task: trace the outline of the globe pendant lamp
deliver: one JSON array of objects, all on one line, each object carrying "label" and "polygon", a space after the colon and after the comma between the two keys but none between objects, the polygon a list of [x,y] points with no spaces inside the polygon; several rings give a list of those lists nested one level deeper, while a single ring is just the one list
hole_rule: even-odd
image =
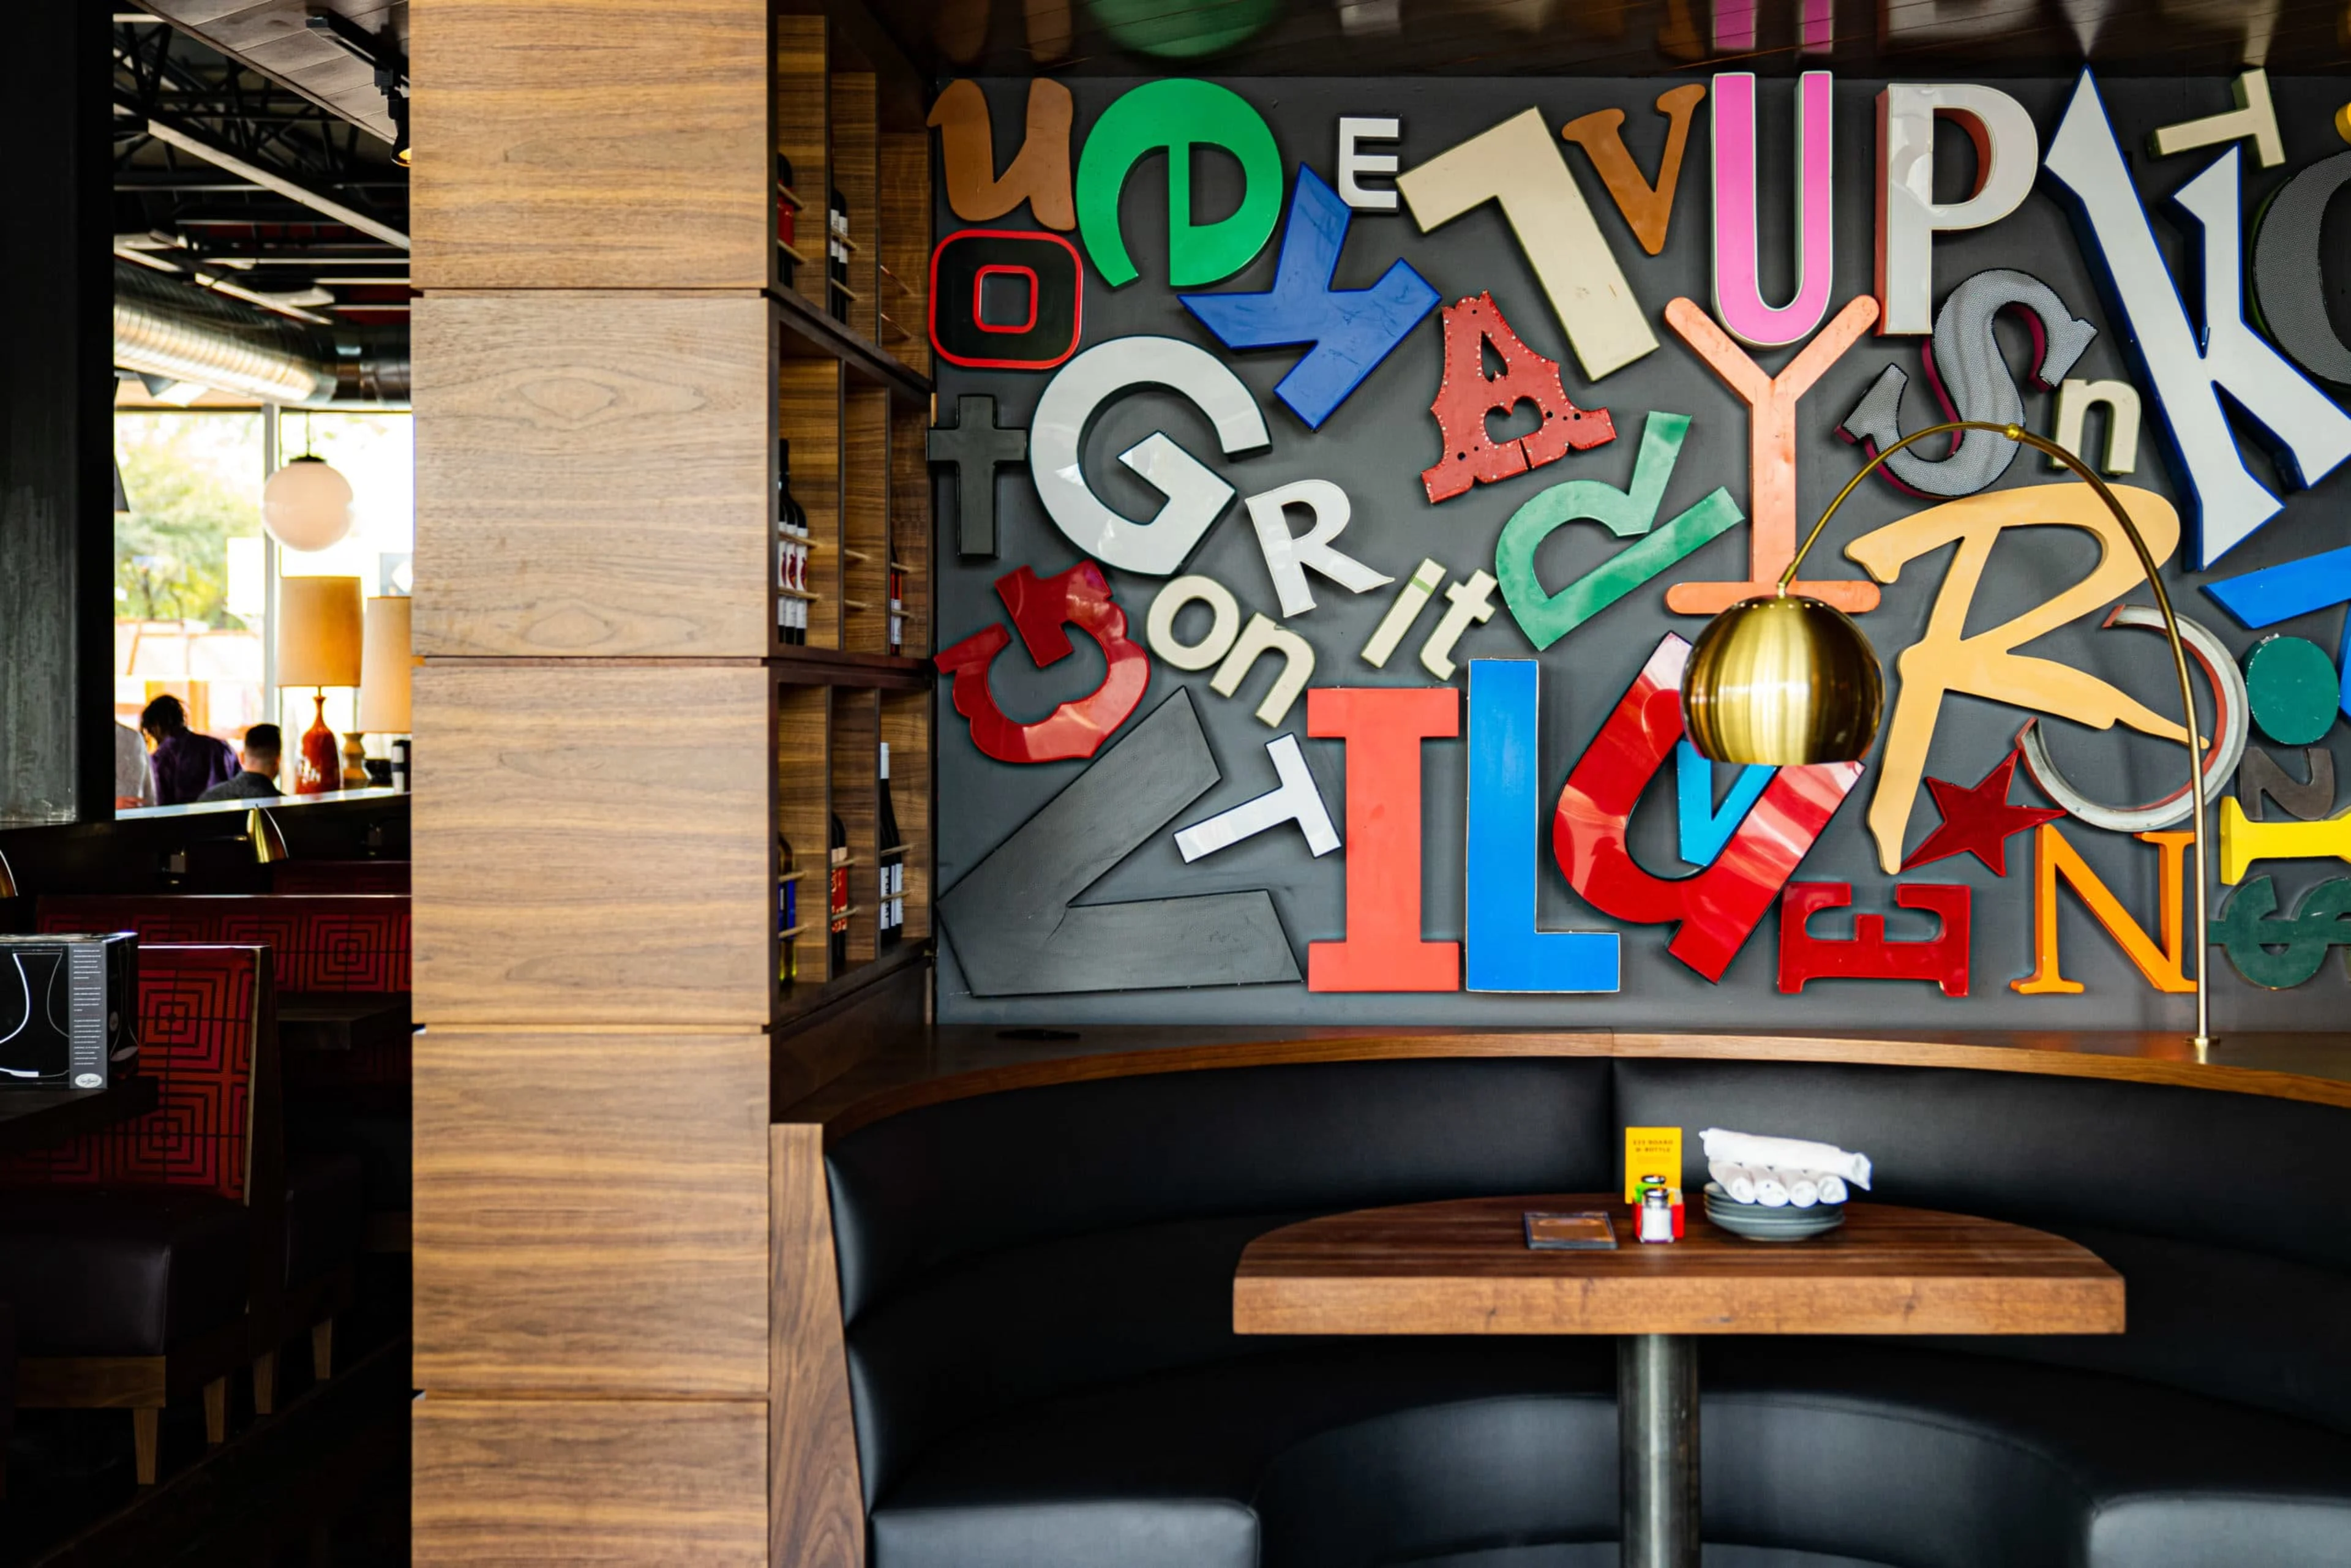
[{"label": "globe pendant lamp", "polygon": [[[2169,643],[2185,715],[2195,862],[2193,932],[2208,931],[2204,765],[2188,656],[2158,566],[2130,516],[2112,489],[2069,449],[2011,423],[1956,420],[1923,428],[1877,452],[1840,491],[1784,569],[1775,593],[1743,600],[1720,612],[1699,632],[1687,664],[1681,699],[1686,734],[1698,752],[1710,760],[1741,764],[1795,765],[1862,760],[1875,741],[1883,706],[1883,684],[1877,656],[1856,622],[1827,603],[1788,591],[1802,562],[1846,497],[1894,454],[1921,440],[1956,432],[1984,432],[2040,451],[2078,476],[2106,506],[2138,558]],[[2196,1031],[2191,1040],[2198,1061],[2207,1061],[2210,1040],[2202,942],[2189,943],[2196,960]]]},{"label": "globe pendant lamp", "polygon": [[263,523],[270,535],[287,549],[307,552],[322,550],[342,540],[351,532],[353,491],[348,480],[323,459],[308,454],[286,464],[266,482],[262,502]]}]

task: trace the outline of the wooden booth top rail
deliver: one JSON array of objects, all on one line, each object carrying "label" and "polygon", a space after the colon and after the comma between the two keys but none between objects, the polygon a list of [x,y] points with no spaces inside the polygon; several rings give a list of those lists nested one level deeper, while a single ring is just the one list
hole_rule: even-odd
[{"label": "wooden booth top rail", "polygon": [[2218,1039],[2201,1063],[2186,1036],[2149,1031],[1738,1034],[1597,1030],[1573,1032],[1425,1030],[1098,1027],[1068,1030],[946,1026],[909,1034],[876,1050],[811,1095],[778,1109],[777,1122],[822,1124],[829,1141],[887,1117],[946,1101],[1012,1090],[1152,1073],[1348,1061],[1451,1057],[1626,1057],[1769,1061],[1949,1068],[2094,1078],[2254,1094],[2351,1108],[2351,1034],[2249,1033]]}]

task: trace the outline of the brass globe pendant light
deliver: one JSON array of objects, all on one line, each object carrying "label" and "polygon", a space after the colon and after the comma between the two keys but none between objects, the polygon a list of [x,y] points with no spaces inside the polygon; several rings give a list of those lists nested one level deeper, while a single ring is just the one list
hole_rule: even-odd
[{"label": "brass globe pendant light", "polygon": [[1722,611],[1698,633],[1681,692],[1686,734],[1702,756],[1727,763],[1787,765],[1861,760],[1874,743],[1883,712],[1884,690],[1878,658],[1858,623],[1831,605],[1788,591],[1803,559],[1844,503],[1868,476],[1896,453],[1923,439],[1959,432],[1985,432],[2050,455],[2088,484],[2111,512],[2133,548],[2154,596],[2174,660],[2186,720],[2195,870],[2193,936],[2197,1022],[2192,1043],[2200,1062],[2210,1045],[2205,973],[2207,846],[2204,765],[2187,652],[2155,559],[2123,505],[2103,480],[2070,451],[2014,423],[1954,420],[1923,428],[1877,452],[1839,492],[1782,572],[1776,593],[1744,600]]},{"label": "brass globe pendant light", "polygon": [[1875,740],[1883,708],[1883,680],[1876,656],[1861,628],[1846,614],[1817,599],[1785,592],[1749,599],[1720,612],[1702,630],[1690,657],[1683,695],[1686,730],[1700,753],[1713,759],[1782,765],[1860,760]]}]

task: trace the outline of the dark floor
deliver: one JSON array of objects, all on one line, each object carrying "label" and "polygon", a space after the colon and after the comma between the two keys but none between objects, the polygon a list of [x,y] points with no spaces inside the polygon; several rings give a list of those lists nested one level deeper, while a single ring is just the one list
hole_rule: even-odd
[{"label": "dark floor", "polygon": [[0,1504],[0,1568],[91,1568],[136,1563],[141,1568],[404,1568],[409,1560],[407,1417],[411,1381],[407,1328],[408,1274],[405,1256],[373,1255],[364,1260],[359,1306],[337,1323],[336,1375],[324,1385],[312,1381],[306,1335],[280,1355],[278,1410],[266,1421],[254,1417],[249,1377],[233,1377],[229,1441],[218,1451],[204,1448],[201,1402],[192,1398],[164,1414],[160,1484],[142,1492],[133,1479],[130,1416],[120,1411],[23,1411],[8,1451],[7,1496]]}]

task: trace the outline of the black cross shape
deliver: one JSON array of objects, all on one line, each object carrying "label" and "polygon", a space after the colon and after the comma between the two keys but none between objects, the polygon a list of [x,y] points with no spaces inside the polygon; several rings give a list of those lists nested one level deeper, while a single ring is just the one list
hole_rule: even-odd
[{"label": "black cross shape", "polygon": [[936,425],[928,432],[927,456],[931,465],[953,466],[956,476],[958,553],[965,557],[993,558],[998,556],[995,476],[998,466],[1024,463],[1028,455],[1029,433],[1023,428],[1001,428],[996,423],[997,402],[992,396],[964,395],[957,398],[956,423]]}]

